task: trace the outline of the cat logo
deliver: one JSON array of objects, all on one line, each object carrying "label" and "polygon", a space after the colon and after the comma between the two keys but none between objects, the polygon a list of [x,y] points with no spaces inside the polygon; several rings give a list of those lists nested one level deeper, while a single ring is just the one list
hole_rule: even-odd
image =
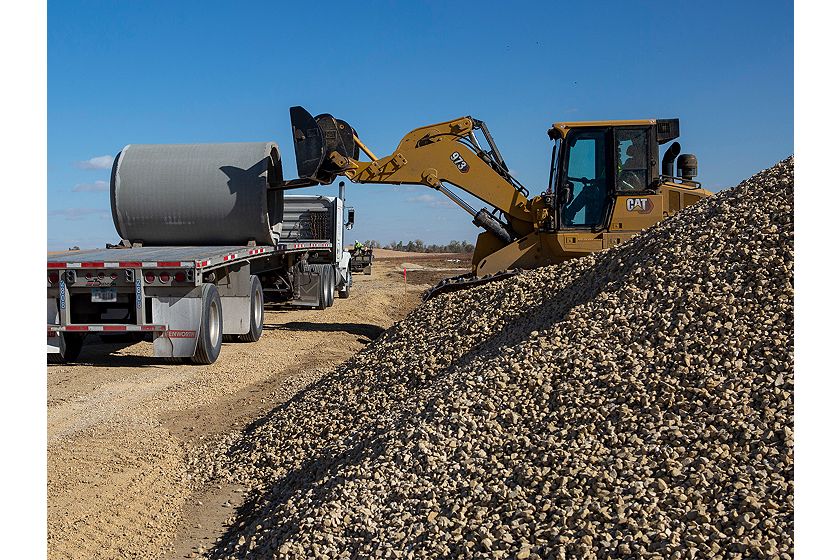
[{"label": "cat logo", "polygon": [[632,212],[637,212],[641,214],[649,214],[652,210],[652,204],[650,200],[646,198],[628,198],[626,201],[626,207],[627,211]]}]

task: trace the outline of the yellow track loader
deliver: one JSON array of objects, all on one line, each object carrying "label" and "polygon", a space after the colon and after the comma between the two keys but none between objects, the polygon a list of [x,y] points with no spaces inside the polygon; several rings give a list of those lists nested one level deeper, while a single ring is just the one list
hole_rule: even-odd
[{"label": "yellow track loader", "polygon": [[[339,174],[356,183],[405,184],[424,185],[440,191],[471,215],[474,224],[484,230],[478,236],[472,262],[472,276],[441,285],[436,291],[445,291],[511,274],[513,270],[538,268],[611,247],[712,193],[696,182],[697,160],[693,154],[680,154],[678,119],[652,119],[553,123],[547,134],[553,142],[549,184],[543,192],[535,195],[513,177],[485,123],[468,116],[415,129],[404,136],[392,153],[380,159],[364,144],[349,123],[324,113],[315,117],[301,107],[291,107],[290,113],[299,179],[285,182],[286,189],[333,182]],[[460,188],[492,207],[475,210],[449,187]],[[660,169],[659,146],[674,141],[662,156]],[[371,161],[359,160],[363,152]]]}]

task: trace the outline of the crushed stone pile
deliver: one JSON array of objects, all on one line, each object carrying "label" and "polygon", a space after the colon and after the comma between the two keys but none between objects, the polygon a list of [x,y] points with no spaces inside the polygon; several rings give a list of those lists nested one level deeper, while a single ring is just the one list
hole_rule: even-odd
[{"label": "crushed stone pile", "polygon": [[209,473],[250,487],[249,498],[209,557],[358,558],[793,558],[793,161],[792,157],[658,225],[611,250],[464,291],[441,295],[422,305],[360,353],[245,432],[222,457],[206,463]]}]

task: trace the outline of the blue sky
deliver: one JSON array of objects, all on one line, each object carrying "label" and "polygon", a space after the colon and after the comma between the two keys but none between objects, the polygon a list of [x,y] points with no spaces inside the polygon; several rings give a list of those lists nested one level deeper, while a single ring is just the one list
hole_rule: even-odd
[{"label": "blue sky", "polygon": [[[287,107],[300,104],[314,113],[329,112],[350,122],[378,156],[390,153],[404,134],[415,127],[470,114],[487,122],[509,166],[533,194],[546,188],[551,147],[545,131],[556,120],[680,117],[683,150],[698,155],[701,181],[714,191],[731,185],[793,153],[793,2],[601,2],[597,3],[429,2],[294,3],[276,2],[53,2],[48,3],[48,248],[94,247],[118,240],[111,219],[107,185],[111,158],[128,143],[164,143],[274,141],[280,145],[286,178],[296,177]],[[475,238],[478,232],[465,212],[434,191],[421,187],[348,184],[348,202],[358,210],[353,238],[385,241],[419,239],[436,243]],[[314,191],[334,195],[335,187],[326,186]]]}]

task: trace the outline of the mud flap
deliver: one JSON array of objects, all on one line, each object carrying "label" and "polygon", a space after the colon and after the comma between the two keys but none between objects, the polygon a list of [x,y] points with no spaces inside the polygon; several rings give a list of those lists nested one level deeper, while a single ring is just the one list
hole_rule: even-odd
[{"label": "mud flap", "polygon": [[[57,302],[55,298],[48,297],[47,304],[47,325],[55,325],[59,324]],[[62,338],[58,332],[47,332],[47,353],[60,353]]]},{"label": "mud flap", "polygon": [[155,333],[154,344],[154,357],[191,357],[195,354],[197,343],[197,337],[201,322],[202,304],[201,298],[191,297],[157,297],[152,299],[152,316],[154,324],[162,324],[167,326],[167,331]]},{"label": "mud flap", "polygon": [[349,252],[343,251],[341,255],[337,269],[337,289],[343,290],[350,281],[350,260],[351,258]]},{"label": "mud flap", "polygon": [[295,268],[295,284],[297,288],[297,297],[289,301],[287,305],[298,307],[317,307],[321,299],[321,287],[320,270],[318,265],[308,265],[303,270]]},{"label": "mud flap", "polygon": [[246,297],[222,296],[221,298],[223,313],[223,334],[228,335],[239,335],[248,333],[250,329],[251,311],[251,300],[250,295]]},{"label": "mud flap", "polygon": [[[49,333],[47,339],[47,353],[61,353],[61,345],[62,339],[58,332]],[[50,336],[51,333],[54,336]]]}]

